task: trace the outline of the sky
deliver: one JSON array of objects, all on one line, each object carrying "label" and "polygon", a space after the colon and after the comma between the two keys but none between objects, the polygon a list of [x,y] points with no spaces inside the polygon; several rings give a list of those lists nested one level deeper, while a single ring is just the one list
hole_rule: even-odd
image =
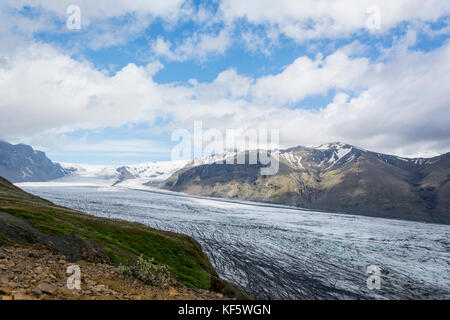
[{"label": "sky", "polygon": [[203,127],[223,131],[230,129],[280,130],[280,149],[300,145],[310,146],[339,141],[367,149],[408,157],[429,157],[450,151],[450,1],[438,0],[217,0],[208,1],[178,0],[96,0],[0,0],[0,139],[13,143],[25,143],[44,151],[55,161],[101,164],[125,164],[151,161],[170,160],[172,148],[178,143],[170,138],[176,129],[192,130],[196,121],[202,121]]}]

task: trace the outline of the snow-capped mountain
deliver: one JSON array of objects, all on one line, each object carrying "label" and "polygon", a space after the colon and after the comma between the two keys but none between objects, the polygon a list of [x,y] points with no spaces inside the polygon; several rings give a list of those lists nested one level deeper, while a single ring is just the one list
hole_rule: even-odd
[{"label": "snow-capped mountain", "polygon": [[336,169],[338,167],[358,160],[362,154],[367,154],[377,158],[387,164],[407,170],[414,170],[427,165],[431,165],[436,162],[438,158],[407,158],[370,151],[347,144],[336,142],[313,146],[303,147],[301,146],[278,152],[281,161],[296,169],[305,171],[312,168],[319,169],[324,172]]},{"label": "snow-capped mountain", "polygon": [[172,175],[165,183],[165,188],[170,190],[204,196],[222,197],[276,203],[329,211],[337,211],[391,218],[450,223],[450,153],[429,159],[419,158],[406,158],[369,151],[339,142],[307,147],[300,146],[285,150],[272,151],[279,158],[279,171],[273,176],[261,176],[260,171],[262,164],[221,165],[213,161],[197,160],[194,166],[186,167]]},{"label": "snow-capped mountain", "polygon": [[312,147],[298,147],[289,149],[285,151],[279,151],[280,161],[285,161],[292,167],[302,170],[307,170],[305,165],[321,167],[323,169],[328,170],[340,162],[349,162],[355,159],[354,153],[351,152],[356,148],[349,145],[337,142],[338,143],[330,143]]},{"label": "snow-capped mountain", "polygon": [[120,184],[128,180],[138,180],[142,183],[149,182],[161,182],[167,179],[172,174],[186,165],[189,162],[185,160],[179,160],[175,161],[170,161],[152,162],[130,165],[121,166],[103,165],[91,165],[64,163],[59,163],[61,166],[67,173],[66,177],[58,180],[61,182],[72,182],[77,183],[90,182],[95,184],[116,185]]},{"label": "snow-capped mountain", "polygon": [[218,154],[214,154],[201,157],[197,157],[192,160],[188,161],[186,165],[189,166],[195,166],[209,164],[221,162],[225,162],[226,160],[230,158],[234,158],[237,154],[237,152],[233,152],[229,151],[231,152],[225,152]]}]

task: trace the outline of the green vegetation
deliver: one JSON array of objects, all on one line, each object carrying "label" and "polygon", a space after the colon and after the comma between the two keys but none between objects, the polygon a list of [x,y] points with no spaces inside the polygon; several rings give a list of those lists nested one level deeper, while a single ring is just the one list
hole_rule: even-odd
[{"label": "green vegetation", "polygon": [[[85,240],[90,241],[100,246],[107,254],[111,262],[115,264],[125,264],[131,260],[140,261],[141,266],[163,266],[182,283],[189,287],[211,289],[211,277],[217,277],[214,269],[198,243],[190,237],[179,234],[157,230],[140,224],[117,220],[96,217],[55,205],[50,202],[26,193],[0,177],[0,212],[5,212],[13,217],[22,219],[31,223],[33,227],[43,234],[56,237],[63,237],[75,233]],[[0,242],[11,242],[0,227]],[[141,258],[149,262],[144,263]],[[7,226],[8,221],[3,224]]]},{"label": "green vegetation", "polygon": [[115,270],[120,274],[136,278],[142,281],[147,284],[150,284],[156,286],[160,286],[167,287],[170,283],[171,276],[168,267],[165,265],[160,265],[156,263],[153,258],[149,260],[145,259],[141,256],[133,262],[126,265],[121,265]]}]

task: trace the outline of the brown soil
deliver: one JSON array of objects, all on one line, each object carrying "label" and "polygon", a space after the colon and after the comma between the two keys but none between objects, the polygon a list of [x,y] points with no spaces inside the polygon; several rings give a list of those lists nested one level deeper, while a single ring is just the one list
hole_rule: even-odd
[{"label": "brown soil", "polygon": [[[40,247],[10,246],[12,247],[0,247],[0,299],[5,300],[129,300],[216,300],[223,299],[223,295],[203,290],[187,288],[174,281],[166,287],[157,287],[145,284],[141,281],[118,274],[112,265],[84,262],[71,263],[67,261],[66,257],[53,254],[47,249]],[[66,273],[67,267],[76,264],[81,268],[81,290],[68,290],[67,285],[67,280],[70,275]]]}]

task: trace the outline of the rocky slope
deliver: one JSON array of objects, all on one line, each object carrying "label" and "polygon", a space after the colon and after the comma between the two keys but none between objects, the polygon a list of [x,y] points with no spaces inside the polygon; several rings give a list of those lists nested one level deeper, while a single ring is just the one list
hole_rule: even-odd
[{"label": "rocky slope", "polygon": [[23,144],[13,145],[6,142],[0,141],[0,176],[12,182],[36,182],[52,180],[63,177],[66,173],[61,166],[52,162],[51,160],[47,158],[44,152],[34,150],[32,147]]},{"label": "rocky slope", "polygon": [[166,181],[163,188],[198,195],[241,199],[268,202],[321,210],[343,212],[380,217],[443,223],[450,223],[450,153],[428,159],[421,158],[409,159],[363,150],[350,145],[339,143],[333,143],[315,147],[298,147],[276,152],[279,158],[279,172],[272,176],[262,176],[260,172],[261,164],[247,164],[237,165],[219,164],[215,162],[197,165],[193,163],[179,171]]},{"label": "rocky slope", "polygon": [[[101,265],[113,265],[126,264],[140,256],[147,260],[152,258],[157,265],[166,266],[171,276],[181,286],[218,292],[232,297],[243,298],[247,297],[244,293],[220,279],[198,242],[185,235],[153,229],[140,224],[91,216],[77,211],[55,205],[50,202],[29,194],[11,184],[6,180],[0,178],[0,246],[21,246],[38,245],[45,248],[55,254],[62,255],[70,262],[86,261]],[[19,277],[27,277],[27,271],[23,268],[16,268],[15,275]],[[3,268],[0,275],[4,274]]]},{"label": "rocky slope", "polygon": [[71,290],[67,288],[67,279],[70,275],[66,273],[68,267],[73,264],[66,257],[54,254],[49,250],[39,246],[11,246],[0,248],[0,300],[7,300],[175,300],[208,300],[225,299],[222,294],[199,289],[191,289],[174,282],[166,286],[159,286],[149,285],[132,278],[118,274],[115,267],[108,264],[95,263],[83,261],[79,261],[75,264],[80,267],[81,275],[81,285],[79,290],[75,289]]}]

